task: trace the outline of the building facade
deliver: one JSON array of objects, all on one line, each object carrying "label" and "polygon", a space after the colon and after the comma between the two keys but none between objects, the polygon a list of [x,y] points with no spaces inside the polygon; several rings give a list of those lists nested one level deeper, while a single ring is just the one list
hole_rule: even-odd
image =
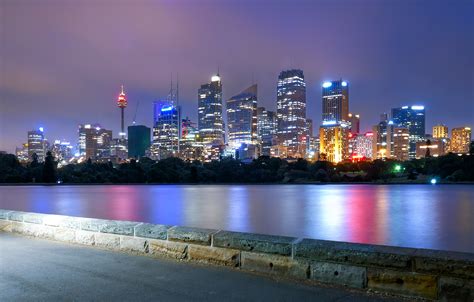
[{"label": "building facade", "polygon": [[324,82],[322,86],[322,114],[323,122],[332,122],[349,121],[349,86],[347,82],[342,80],[337,80],[339,81]]},{"label": "building facade", "polygon": [[320,128],[320,134],[319,132],[320,141],[320,145],[319,156],[321,160],[326,160],[335,163],[337,163],[350,158],[349,147],[349,142],[350,124],[346,122],[323,122],[323,124]]},{"label": "building facade", "polygon": [[393,158],[400,161],[405,161],[409,160],[410,144],[410,133],[408,128],[399,127],[395,127],[393,131]]},{"label": "building facade", "polygon": [[156,159],[165,159],[165,158],[178,156],[180,149],[181,121],[181,111],[179,106],[167,105],[162,107],[161,107],[159,116],[153,130],[153,141],[151,149],[152,157]]},{"label": "building facade", "polygon": [[109,158],[111,154],[112,130],[108,130],[103,128],[98,124],[82,124],[79,125],[78,134],[79,138],[78,141],[78,147],[79,155],[89,159],[93,160],[101,158]]},{"label": "building facade", "polygon": [[222,92],[221,76],[217,75],[211,78],[211,82],[206,84],[201,85],[198,91],[198,127],[201,138],[204,144],[224,144],[224,134],[223,115]]},{"label": "building facade", "polygon": [[305,156],[308,132],[306,121],[306,84],[304,78],[303,70],[292,69],[281,72],[278,78],[277,91],[277,116],[278,122],[277,131],[278,143],[286,147],[288,157],[299,158],[304,158]]},{"label": "building facade", "polygon": [[128,157],[137,159],[144,156],[147,149],[150,145],[150,141],[151,129],[143,125],[133,125],[128,127]]},{"label": "building facade", "polygon": [[355,114],[349,113],[348,116],[348,121],[350,122],[351,126],[351,133],[354,134],[359,134],[360,132],[360,116],[359,114]]},{"label": "building facade", "polygon": [[424,106],[415,105],[413,106],[405,106],[398,108],[392,108],[392,119],[395,125],[399,127],[407,128],[409,132],[409,155],[410,159],[415,158],[416,156],[416,143],[421,142],[425,140],[425,110]]},{"label": "building facade", "polygon": [[257,84],[254,84],[237,95],[230,98],[226,103],[228,135],[228,143],[231,148],[234,149],[240,148],[241,144],[256,145],[258,140],[257,125]]},{"label": "building facade", "polygon": [[28,131],[27,141],[28,149],[28,157],[30,161],[33,159],[33,154],[36,154],[38,162],[44,162],[46,150],[45,139],[44,134],[44,130],[41,126],[38,130],[34,130]]},{"label": "building facade", "polygon": [[278,123],[277,122],[277,116],[275,112],[267,110],[263,107],[257,107],[257,134],[259,143],[261,147],[261,154],[267,156],[271,156],[271,147],[277,143],[276,136]]},{"label": "building facade", "polygon": [[448,138],[449,136],[448,127],[440,124],[441,125],[437,125],[433,126],[432,130],[432,134],[434,139],[439,139]]},{"label": "building facade", "polygon": [[452,131],[451,137],[450,152],[458,154],[465,154],[469,153],[472,132],[470,127],[460,127],[456,128],[453,128]]}]

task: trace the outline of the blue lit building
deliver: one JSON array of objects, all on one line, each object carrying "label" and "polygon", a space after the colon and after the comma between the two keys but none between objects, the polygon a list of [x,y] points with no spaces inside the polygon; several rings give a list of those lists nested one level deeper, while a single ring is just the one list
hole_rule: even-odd
[{"label": "blue lit building", "polygon": [[257,144],[257,84],[254,84],[237,95],[230,98],[227,102],[227,117],[228,133],[229,145],[233,148],[239,148],[241,144]]},{"label": "blue lit building", "polygon": [[128,127],[128,158],[139,158],[145,156],[145,151],[150,145],[150,138],[151,132],[150,128],[143,125],[133,125]]},{"label": "blue lit building", "polygon": [[349,121],[349,86],[347,82],[342,80],[336,80],[338,81],[324,82],[322,86],[322,116],[323,122],[334,121],[338,122],[343,121]]},{"label": "blue lit building", "polygon": [[277,88],[277,117],[278,121],[277,134],[279,144],[287,148],[287,157],[304,158],[306,151],[306,144],[308,137],[308,128],[306,124],[306,85],[304,79],[304,75],[302,70],[295,69],[283,71],[279,74]]},{"label": "blue lit building", "polygon": [[180,106],[168,105],[163,105],[160,110],[159,115],[153,129],[153,142],[151,148],[151,157],[158,159],[162,159],[179,155],[179,143],[181,132],[181,111]]},{"label": "blue lit building", "polygon": [[405,106],[398,108],[392,108],[392,120],[395,125],[399,127],[403,127],[408,129],[409,133],[409,158],[411,159],[416,157],[416,143],[420,142],[425,140],[425,110],[424,106],[415,105],[413,106]]},{"label": "blue lit building", "polygon": [[216,75],[211,78],[211,83],[203,84],[198,91],[198,127],[201,138],[204,144],[215,145],[224,144],[224,131],[222,105],[222,85],[220,76]]}]

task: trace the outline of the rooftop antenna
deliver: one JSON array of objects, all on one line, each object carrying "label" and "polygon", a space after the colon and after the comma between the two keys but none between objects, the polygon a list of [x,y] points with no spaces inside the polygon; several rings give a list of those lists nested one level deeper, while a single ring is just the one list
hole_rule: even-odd
[{"label": "rooftop antenna", "polygon": [[141,101],[137,101],[136,109],[135,112],[132,124],[135,125],[136,123],[136,118],[138,109],[140,102]]}]

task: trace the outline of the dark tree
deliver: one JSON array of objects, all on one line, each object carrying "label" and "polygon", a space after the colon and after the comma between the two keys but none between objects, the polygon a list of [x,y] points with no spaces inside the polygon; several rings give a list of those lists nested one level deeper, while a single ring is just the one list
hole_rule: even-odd
[{"label": "dark tree", "polygon": [[46,155],[44,164],[43,169],[43,182],[48,183],[54,183],[57,181],[56,172],[56,164],[53,157],[51,152],[49,150]]},{"label": "dark tree", "polygon": [[431,157],[430,150],[431,144],[431,140],[428,139],[426,142],[426,147],[427,145],[425,156],[426,158]]}]

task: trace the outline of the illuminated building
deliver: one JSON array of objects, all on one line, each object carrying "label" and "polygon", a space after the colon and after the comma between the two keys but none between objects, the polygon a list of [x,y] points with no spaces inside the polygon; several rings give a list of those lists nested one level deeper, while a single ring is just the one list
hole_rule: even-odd
[{"label": "illuminated building", "polygon": [[360,131],[360,115],[356,114],[348,113],[348,121],[350,122],[351,126],[351,133],[354,134],[358,134]]},{"label": "illuminated building", "polygon": [[337,163],[350,158],[349,149],[349,139],[350,127],[349,123],[345,122],[325,121],[320,128],[320,159],[329,161],[335,163]]},{"label": "illuminated building", "polygon": [[440,124],[441,125],[437,125],[433,126],[433,138],[438,139],[448,138],[449,136],[448,127]]},{"label": "illuminated building", "polygon": [[413,106],[405,106],[398,108],[392,108],[392,119],[395,125],[399,127],[407,128],[409,132],[409,158],[415,158],[416,154],[416,142],[423,141],[425,140],[425,110],[424,106],[415,105]]},{"label": "illuminated building", "polygon": [[50,151],[57,162],[61,165],[67,164],[67,162],[71,160],[74,156],[73,151],[73,147],[70,143],[70,142],[65,141],[55,140],[53,145],[52,146]]},{"label": "illuminated building", "polygon": [[87,159],[92,159],[107,158],[111,156],[111,150],[110,150],[112,138],[112,130],[103,129],[99,124],[90,125],[92,124],[85,124],[83,125],[79,125],[78,133],[79,137],[78,145],[79,155],[83,156]]},{"label": "illuminated building", "polygon": [[444,144],[442,139],[434,139],[430,140],[427,140],[423,142],[417,142],[416,145],[416,157],[417,159],[426,157],[428,156],[437,157],[445,154],[444,149]]},{"label": "illuminated building", "polygon": [[121,92],[118,97],[117,100],[117,106],[120,108],[121,112],[121,131],[119,134],[120,138],[124,139],[126,135],[125,131],[124,122],[124,111],[128,104],[127,101],[126,96],[124,92],[124,88],[122,84],[121,88]]},{"label": "illuminated building", "polygon": [[364,134],[355,134],[349,133],[349,153],[353,159],[373,159],[373,139],[374,133],[368,132]]},{"label": "illuminated building", "polygon": [[43,162],[45,158],[45,150],[46,150],[44,134],[44,130],[41,126],[38,130],[34,130],[28,131],[28,157],[31,162],[33,154],[36,154],[38,158],[38,162]]},{"label": "illuminated building", "polygon": [[16,147],[15,150],[15,154],[19,162],[23,164],[27,163],[29,161],[28,148],[28,143],[24,143],[23,145],[22,143],[22,147]]},{"label": "illuminated building", "polygon": [[310,136],[309,139],[308,147],[306,155],[306,159],[313,161],[318,159],[319,155],[320,142],[319,137],[316,137]]},{"label": "illuminated building", "polygon": [[465,154],[469,153],[470,149],[469,151],[471,140],[471,128],[467,127],[460,127],[458,128],[453,128],[451,134],[451,139],[450,152],[458,154]]},{"label": "illuminated building", "polygon": [[228,136],[229,146],[234,149],[238,149],[243,144],[249,145],[252,144],[257,144],[257,84],[254,84],[237,95],[234,96],[229,99],[226,104],[227,110]]},{"label": "illuminated building", "polygon": [[278,78],[277,91],[277,119],[278,123],[277,130],[278,143],[286,147],[288,157],[293,157],[302,158],[305,156],[306,148],[307,127],[306,122],[306,85],[304,79],[304,75],[302,70],[293,69],[281,72]]},{"label": "illuminated building", "polygon": [[145,156],[145,151],[150,145],[150,137],[151,133],[150,128],[143,125],[133,125],[128,127],[128,158],[139,158]]},{"label": "illuminated building", "polygon": [[288,147],[281,145],[275,145],[270,147],[270,155],[271,157],[286,158],[288,157]]},{"label": "illuminated building", "polygon": [[393,121],[389,121],[386,113],[380,115],[380,122],[372,128],[373,135],[372,137],[373,141],[372,146],[373,146],[372,157],[374,159],[382,159],[389,158],[393,157],[393,130],[394,128]]},{"label": "illuminated building", "polygon": [[187,117],[182,119],[180,147],[180,153],[179,157],[184,160],[192,161],[197,160],[203,160],[203,147],[200,141],[199,132],[197,128],[195,123],[194,123]]},{"label": "illuminated building", "polygon": [[395,127],[393,131],[393,157],[396,159],[401,161],[405,161],[409,159],[410,145],[410,134],[409,129],[401,127]]},{"label": "illuminated building", "polygon": [[153,137],[152,150],[153,158],[160,159],[164,159],[170,157],[174,157],[179,155],[179,145],[181,126],[181,111],[179,106],[168,105],[161,107],[160,115],[153,129]]},{"label": "illuminated building", "polygon": [[261,154],[263,155],[270,156],[271,154],[270,150],[271,146],[275,145],[276,141],[277,125],[277,117],[275,112],[266,110],[264,107],[257,107],[257,132],[258,140],[261,146]]},{"label": "illuminated building", "polygon": [[348,82],[341,80],[337,80],[339,81],[324,82],[322,86],[322,114],[323,122],[330,122],[334,121],[338,122],[343,121],[349,121],[349,91]]},{"label": "illuminated building", "polygon": [[220,76],[216,75],[211,78],[211,83],[203,84],[198,91],[198,127],[201,138],[204,144],[211,144],[218,145],[224,143],[224,129],[222,111],[222,85]]},{"label": "illuminated building", "polygon": [[102,157],[101,160],[104,161],[109,161],[109,160],[116,163],[124,162],[128,157],[128,144],[127,139],[121,138],[115,138],[111,140],[110,147],[110,157]]}]

